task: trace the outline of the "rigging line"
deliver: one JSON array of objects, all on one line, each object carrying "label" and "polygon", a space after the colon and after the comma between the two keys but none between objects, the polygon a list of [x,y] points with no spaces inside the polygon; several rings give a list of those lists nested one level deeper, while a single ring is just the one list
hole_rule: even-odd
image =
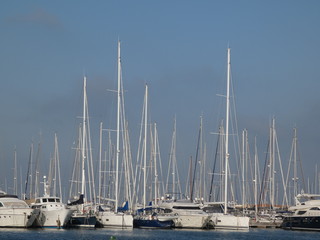
[{"label": "rigging line", "polygon": [[268,168],[267,169],[268,157],[268,151],[270,143],[270,141],[268,141],[266,155],[264,169],[263,173],[262,180],[260,188],[260,193],[258,205],[261,205],[262,201],[262,199],[264,196],[265,180],[266,175],[267,177],[267,172],[266,172]]},{"label": "rigging line", "polygon": [[201,129],[199,129],[198,140],[196,152],[195,166],[194,171],[192,182],[192,184],[190,196],[190,199],[192,202],[193,198],[194,187],[195,181],[196,173],[198,157],[199,147],[200,141]]},{"label": "rigging line", "polygon": [[[218,138],[217,141],[215,154],[213,167],[212,170],[213,175],[212,173],[212,175],[210,187],[209,199],[209,203],[211,201],[212,193],[213,186],[214,176],[216,174],[214,174],[216,166],[218,152],[218,148],[220,139],[220,134],[218,134]],[[220,128],[222,127],[219,127],[219,132],[221,132]]]}]

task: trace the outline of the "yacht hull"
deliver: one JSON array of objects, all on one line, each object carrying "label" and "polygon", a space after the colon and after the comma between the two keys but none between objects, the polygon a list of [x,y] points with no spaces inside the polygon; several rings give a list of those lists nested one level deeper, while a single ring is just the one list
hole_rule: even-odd
[{"label": "yacht hull", "polygon": [[13,209],[15,208],[11,209],[1,209],[0,212],[0,227],[5,227],[20,228],[31,227],[35,218],[34,219],[33,210],[28,208],[21,208]]},{"label": "yacht hull", "polygon": [[315,231],[320,231],[320,216],[304,216],[302,217],[296,216],[290,217],[285,217],[282,224],[281,223],[281,228],[287,230],[296,230]]},{"label": "yacht hull", "polygon": [[232,215],[217,214],[213,214],[211,217],[211,220],[213,224],[214,229],[218,229],[237,230],[241,230],[241,229],[245,230],[249,229],[249,217],[236,216]]},{"label": "yacht hull", "polygon": [[67,225],[67,227],[72,228],[93,228],[96,226],[97,220],[96,216],[85,214],[78,214],[71,216],[71,217]]},{"label": "yacht hull", "polygon": [[157,219],[152,219],[136,218],[138,219],[134,219],[133,222],[135,228],[170,228],[173,226],[173,221],[169,220],[170,221],[161,221]]},{"label": "yacht hull", "polygon": [[102,212],[98,212],[97,217],[98,224],[103,227],[122,228],[133,228],[133,216],[129,214],[120,213],[116,213],[108,211],[100,211]]},{"label": "yacht hull", "polygon": [[201,214],[199,215],[179,215],[178,213],[178,217],[175,219],[174,220],[174,227],[177,228],[191,228],[200,229],[207,228],[210,218],[209,216]]},{"label": "yacht hull", "polygon": [[45,210],[41,209],[37,209],[39,212],[36,222],[36,227],[51,228],[65,228],[73,212],[73,210],[64,208],[61,209],[49,209]]}]

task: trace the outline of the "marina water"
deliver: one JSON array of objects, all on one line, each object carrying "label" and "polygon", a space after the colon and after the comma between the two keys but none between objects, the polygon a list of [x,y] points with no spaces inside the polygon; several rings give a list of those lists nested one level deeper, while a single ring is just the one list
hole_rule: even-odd
[{"label": "marina water", "polygon": [[59,229],[61,230],[53,229],[0,229],[0,240],[35,240],[33,239],[41,240],[69,240],[73,239],[82,240],[108,240],[112,239],[121,240],[175,240],[179,239],[198,240],[213,240],[211,239],[219,240],[238,239],[242,240],[253,239],[253,240],[288,239],[292,240],[295,239],[299,240],[320,239],[320,232],[287,231],[280,229],[251,229],[248,231],[229,231],[207,230],[163,230],[137,229],[123,230],[121,229],[117,230],[104,228],[102,229],[73,229],[67,230]]}]

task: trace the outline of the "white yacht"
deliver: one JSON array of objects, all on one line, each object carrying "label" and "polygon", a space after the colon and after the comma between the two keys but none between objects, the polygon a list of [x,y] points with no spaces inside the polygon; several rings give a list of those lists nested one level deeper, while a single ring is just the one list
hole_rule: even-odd
[{"label": "white yacht", "polygon": [[117,213],[112,211],[101,211],[97,213],[97,219],[99,222],[103,227],[128,228],[133,228],[133,216],[130,214],[128,214],[120,212]]},{"label": "white yacht", "polygon": [[320,195],[318,194],[309,194],[302,192],[295,197],[295,205],[288,208],[289,211],[294,211],[298,210],[303,209],[314,207],[319,207],[320,205]]},{"label": "white yacht", "polygon": [[174,223],[174,227],[179,228],[198,228],[196,229],[208,228],[210,223],[210,215],[202,210],[200,204],[195,203],[185,200],[170,200],[168,201],[163,201],[159,203],[159,207],[163,208],[165,209],[167,213],[172,213],[177,215],[177,217],[173,219]]},{"label": "white yacht", "polygon": [[[224,202],[212,202],[208,203],[205,203],[203,209],[203,210],[209,214],[211,219],[210,220],[211,226],[215,229],[236,230],[248,230],[249,228],[249,224],[250,218],[245,216],[237,216],[232,214],[226,213],[224,213]],[[232,208],[231,206],[230,209]]]},{"label": "white yacht", "polygon": [[11,227],[16,228],[20,227],[22,228],[31,226],[35,220],[35,216],[33,213],[33,209],[30,208],[25,201],[21,200],[15,195],[9,195],[2,191],[0,191],[0,227]]},{"label": "white yacht", "polygon": [[281,225],[281,228],[288,230],[301,230],[316,231],[320,231],[320,194],[308,194],[302,193],[297,195],[295,199],[297,204],[288,208],[288,210],[293,212],[292,214],[285,216]]},{"label": "white yacht", "polygon": [[211,218],[212,224],[213,222],[214,229],[218,229],[235,230],[248,230],[249,228],[249,222],[250,218],[245,216],[235,216],[230,214],[218,213],[212,213]]},{"label": "white yacht", "polygon": [[73,212],[67,205],[61,202],[61,198],[49,196],[47,193],[48,187],[47,183],[44,176],[44,196],[36,198],[34,203],[31,204],[32,209],[34,209],[34,214],[36,214],[36,220],[34,224],[35,227],[52,228],[62,228],[66,226]]}]

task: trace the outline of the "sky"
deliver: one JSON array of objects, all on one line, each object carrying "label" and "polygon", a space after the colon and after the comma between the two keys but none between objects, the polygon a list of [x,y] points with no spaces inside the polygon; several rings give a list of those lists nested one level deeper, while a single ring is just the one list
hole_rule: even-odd
[{"label": "sky", "polygon": [[67,189],[73,158],[72,148],[77,136],[77,129],[82,109],[82,79],[86,74],[90,117],[94,151],[97,156],[99,123],[103,121],[107,128],[115,128],[115,96],[107,89],[115,89],[117,78],[117,41],[121,40],[122,69],[127,119],[130,126],[133,156],[136,152],[145,83],[149,85],[150,117],[152,122],[157,122],[162,156],[165,160],[169,155],[174,116],[177,120],[177,157],[181,170],[181,178],[185,178],[188,159],[195,155],[200,116],[204,117],[204,128],[207,135],[207,147],[212,153],[215,146],[214,136],[210,133],[217,132],[220,121],[225,118],[224,99],[218,96],[226,92],[227,47],[231,48],[232,77],[239,130],[247,129],[251,146],[256,136],[261,163],[266,152],[271,119],[275,117],[279,147],[284,167],[288,165],[294,128],[297,127],[299,149],[305,175],[312,180],[319,155],[320,129],[319,93],[320,85],[319,61],[320,51],[320,2],[316,0],[301,1],[297,0],[263,1],[258,0],[226,1],[204,0],[166,0],[158,1],[136,0],[96,0],[40,1],[2,0],[0,11],[0,136],[1,188],[11,191],[13,174],[13,153],[16,148],[21,175],[25,178],[30,146],[33,141],[36,146],[41,141],[42,168],[44,172],[48,170],[48,163],[53,150],[54,133],[58,134],[60,155],[64,184]]}]

